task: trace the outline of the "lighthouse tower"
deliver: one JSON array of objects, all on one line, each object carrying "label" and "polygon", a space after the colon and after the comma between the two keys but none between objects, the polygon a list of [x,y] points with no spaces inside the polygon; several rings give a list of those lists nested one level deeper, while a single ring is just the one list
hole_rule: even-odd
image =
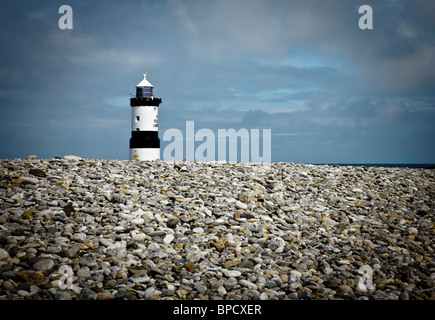
[{"label": "lighthouse tower", "polygon": [[153,96],[153,85],[146,79],[147,73],[143,73],[144,78],[136,87],[136,96],[130,99],[130,104],[132,108],[132,120],[131,125],[132,135],[130,141],[130,160],[136,160],[140,161],[160,159],[160,141],[158,135],[158,107],[162,100]]}]

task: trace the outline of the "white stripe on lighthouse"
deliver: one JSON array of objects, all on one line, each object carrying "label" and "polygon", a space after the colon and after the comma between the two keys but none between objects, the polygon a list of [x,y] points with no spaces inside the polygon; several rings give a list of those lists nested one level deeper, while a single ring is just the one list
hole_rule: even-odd
[{"label": "white stripe on lighthouse", "polygon": [[[146,161],[160,159],[160,148],[134,148],[130,149],[130,160]],[[134,155],[138,154],[137,155],[137,156]]]},{"label": "white stripe on lighthouse", "polygon": [[132,108],[132,131],[158,131],[158,107],[152,106],[136,106]]}]

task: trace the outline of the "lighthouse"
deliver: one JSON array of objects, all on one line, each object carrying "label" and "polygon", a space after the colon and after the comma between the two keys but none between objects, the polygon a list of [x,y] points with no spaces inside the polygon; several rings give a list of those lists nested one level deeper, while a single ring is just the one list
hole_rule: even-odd
[{"label": "lighthouse", "polygon": [[131,129],[132,133],[130,141],[130,160],[146,161],[147,160],[155,160],[160,159],[160,141],[158,135],[158,110],[159,104],[163,101],[159,98],[154,98],[153,93],[153,85],[146,79],[148,72],[143,73],[144,78],[136,87],[136,96],[130,99],[130,104],[132,108],[132,112]]}]

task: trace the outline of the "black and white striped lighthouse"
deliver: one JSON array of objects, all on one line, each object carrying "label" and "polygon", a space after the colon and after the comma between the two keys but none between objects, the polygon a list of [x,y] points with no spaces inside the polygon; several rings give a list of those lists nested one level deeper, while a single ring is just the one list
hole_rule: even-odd
[{"label": "black and white striped lighthouse", "polygon": [[154,98],[153,93],[153,85],[146,79],[147,73],[143,73],[144,78],[136,87],[136,96],[130,99],[130,104],[132,108],[132,120],[131,125],[132,135],[130,141],[130,160],[136,160],[140,161],[160,159],[160,141],[158,135],[158,110],[159,104],[163,101],[159,98]]}]

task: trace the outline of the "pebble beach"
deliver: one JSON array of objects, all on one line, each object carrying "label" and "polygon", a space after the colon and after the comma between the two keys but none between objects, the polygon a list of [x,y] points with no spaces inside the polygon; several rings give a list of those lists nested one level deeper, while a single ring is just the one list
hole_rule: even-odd
[{"label": "pebble beach", "polygon": [[259,164],[255,163],[160,161],[141,162],[122,160],[84,159],[74,156],[46,159],[30,156],[26,159],[0,159],[0,300],[152,300],[156,299],[187,300],[195,299],[208,300],[426,300],[435,299],[435,170],[431,169],[313,165],[286,163]]}]

